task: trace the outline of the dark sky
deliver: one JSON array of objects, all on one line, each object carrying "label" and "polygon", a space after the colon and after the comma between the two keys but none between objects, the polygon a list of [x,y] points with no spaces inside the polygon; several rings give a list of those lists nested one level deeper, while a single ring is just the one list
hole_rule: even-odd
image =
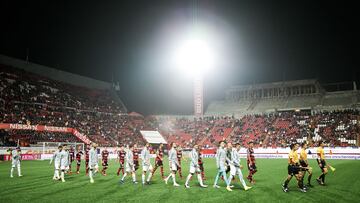
[{"label": "dark sky", "polygon": [[101,80],[108,81],[114,80],[120,82],[122,98],[129,109],[147,114],[152,113],[167,113],[188,114],[192,112],[192,85],[190,80],[159,65],[160,57],[166,58],[160,44],[169,42],[164,39],[174,30],[179,31],[183,25],[194,23],[194,18],[198,21],[212,26],[226,42],[226,49],[221,50],[227,63],[206,78],[205,87],[206,102],[224,97],[224,88],[234,84],[244,84],[285,80],[316,78],[323,83],[331,82],[360,80],[359,55],[355,47],[358,43],[359,34],[358,7],[354,1],[302,1],[212,0],[187,0],[105,1],[44,1],[30,1],[2,0],[0,4],[0,53],[25,60],[27,47],[30,61]]}]

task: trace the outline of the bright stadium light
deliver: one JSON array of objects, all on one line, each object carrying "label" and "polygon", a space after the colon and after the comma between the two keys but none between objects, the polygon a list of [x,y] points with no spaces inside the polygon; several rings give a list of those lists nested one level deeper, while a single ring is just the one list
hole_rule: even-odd
[{"label": "bright stadium light", "polygon": [[200,76],[213,69],[215,64],[215,57],[212,50],[207,42],[201,39],[197,39],[188,39],[181,43],[178,49],[175,53],[176,58],[175,59],[175,63],[178,69],[182,71],[188,75],[195,76]]},{"label": "bright stadium light", "polygon": [[217,58],[215,53],[213,47],[211,47],[210,40],[204,35],[195,32],[187,35],[182,39],[178,40],[178,42],[175,46],[175,50],[173,53],[173,63],[176,68],[187,75],[187,76],[196,77],[202,76],[214,69],[216,65]]}]

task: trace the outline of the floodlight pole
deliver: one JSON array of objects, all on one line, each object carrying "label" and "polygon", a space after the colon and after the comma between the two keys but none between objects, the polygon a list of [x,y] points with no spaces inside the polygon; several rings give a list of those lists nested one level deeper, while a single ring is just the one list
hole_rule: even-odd
[{"label": "floodlight pole", "polygon": [[203,77],[201,76],[195,76],[193,80],[194,86],[194,115],[197,117],[202,117],[203,115],[203,109],[204,101],[203,103],[204,98],[204,94]]}]

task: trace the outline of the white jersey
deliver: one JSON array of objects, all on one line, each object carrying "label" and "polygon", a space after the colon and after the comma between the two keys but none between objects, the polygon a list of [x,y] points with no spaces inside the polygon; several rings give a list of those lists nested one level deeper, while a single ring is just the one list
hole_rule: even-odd
[{"label": "white jersey", "polygon": [[98,164],[98,157],[96,149],[92,148],[91,150],[90,148],[89,155],[89,166],[94,166]]},{"label": "white jersey", "polygon": [[239,151],[233,148],[231,154],[231,163],[236,167],[240,167],[240,161],[241,163],[240,156],[240,149]]},{"label": "white jersey", "polygon": [[226,162],[227,158],[226,156],[226,152],[223,148],[219,148],[217,151],[216,158],[216,164],[219,169],[220,167],[220,170],[225,170],[226,168]]},{"label": "white jersey", "polygon": [[58,150],[54,152],[53,155],[52,159],[55,164],[60,164],[61,154],[62,153]]},{"label": "white jersey", "polygon": [[171,150],[169,152],[169,161],[172,165],[176,164],[174,165],[178,165],[177,152],[175,149],[176,148],[171,148]]},{"label": "white jersey", "polygon": [[60,152],[60,165],[63,169],[63,167],[68,167],[70,162],[69,158],[69,154],[68,151],[64,150]]},{"label": "white jersey", "polygon": [[145,147],[144,148],[141,152],[141,156],[140,156],[142,160],[142,164],[145,165],[150,165],[150,158],[151,158],[149,150]]},{"label": "white jersey", "polygon": [[11,154],[12,162],[12,167],[20,166],[21,155],[20,152],[19,152],[15,149],[16,150],[12,150]]},{"label": "white jersey", "polygon": [[134,161],[133,160],[133,154],[132,150],[127,150],[126,153],[125,159],[126,163],[131,164],[129,165],[133,165]]},{"label": "white jersey", "polygon": [[191,152],[191,156],[190,154],[191,158],[190,167],[198,167],[198,163],[199,155],[198,151],[195,149],[194,148]]}]

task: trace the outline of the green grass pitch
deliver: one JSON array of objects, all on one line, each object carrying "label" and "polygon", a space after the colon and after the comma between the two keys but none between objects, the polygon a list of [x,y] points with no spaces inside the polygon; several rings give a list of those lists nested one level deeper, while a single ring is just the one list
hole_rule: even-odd
[{"label": "green grass pitch", "polygon": [[[238,179],[235,183],[235,188],[233,192],[226,191],[224,181],[219,181],[221,189],[214,189],[212,186],[216,172],[215,159],[205,159],[206,183],[210,188],[199,188],[197,182],[197,178],[193,177],[190,190],[183,187],[186,178],[180,179],[177,175],[177,181],[182,187],[174,188],[171,183],[167,186],[160,178],[160,170],[157,171],[151,185],[145,186],[132,184],[129,177],[124,185],[118,185],[119,177],[115,175],[118,165],[113,159],[110,163],[110,167],[107,172],[109,176],[96,175],[94,184],[90,184],[89,180],[84,171],[84,162],[80,174],[66,175],[66,183],[52,180],[53,172],[53,165],[49,165],[49,161],[22,161],[22,168],[23,177],[17,177],[17,170],[14,171],[14,178],[9,178],[10,162],[0,162],[0,202],[122,202],[248,202],[337,202],[360,202],[360,178],[359,173],[360,161],[350,160],[331,160],[332,165],[337,168],[334,174],[331,170],[326,178],[326,186],[319,186],[314,179],[319,176],[320,171],[314,160],[309,161],[314,170],[312,183],[315,187],[309,189],[308,193],[302,193],[297,190],[295,178],[289,183],[290,193],[284,193],[281,189],[281,185],[287,174],[287,159],[257,159],[258,173],[254,175],[257,182],[250,191],[245,191],[240,187]],[[182,164],[183,168],[183,175],[187,177],[189,165],[185,160]],[[137,181],[141,182],[140,170],[138,170]],[[168,175],[168,166],[165,164],[165,175]],[[247,169],[243,169],[243,173],[247,176]]]}]

